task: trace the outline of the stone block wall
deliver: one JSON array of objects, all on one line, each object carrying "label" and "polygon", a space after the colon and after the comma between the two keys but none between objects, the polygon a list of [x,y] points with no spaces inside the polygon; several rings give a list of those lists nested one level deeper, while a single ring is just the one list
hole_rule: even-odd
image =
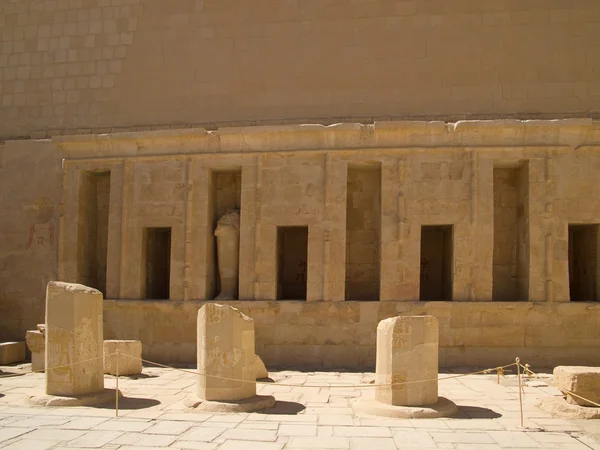
[{"label": "stone block wall", "polygon": [[599,61],[596,44],[600,39],[600,4],[594,0],[579,0],[576,5],[560,0],[452,0],[370,0],[366,1],[328,0],[263,0],[259,3],[240,0],[6,0],[0,7],[0,138],[98,132],[198,124],[211,127],[227,124],[278,124],[400,119],[528,118],[598,117],[600,109]]},{"label": "stone block wall", "polygon": [[[551,367],[562,364],[573,365],[600,365],[600,335],[597,325],[600,318],[600,304],[573,303],[479,302],[475,303],[425,302],[343,302],[250,301],[226,303],[239,309],[255,321],[256,350],[267,366],[300,368],[374,370],[376,351],[376,329],[379,321],[393,316],[431,314],[439,320],[440,367],[465,366],[482,368],[514,362],[516,355],[534,367]],[[203,302],[158,302],[105,300],[105,331],[107,338],[140,339],[143,343],[144,359],[174,363],[195,363],[195,314]]]},{"label": "stone block wall", "polygon": [[[146,357],[165,362],[193,362],[195,343],[193,318],[201,303],[215,298],[217,282],[213,225],[227,205],[241,208],[239,306],[257,322],[257,347],[271,365],[367,368],[371,363],[377,321],[402,313],[435,315],[441,321],[442,364],[500,364],[517,352],[542,365],[562,362],[595,363],[599,336],[597,276],[579,277],[586,283],[585,298],[575,297],[570,287],[569,259],[574,256],[590,270],[597,271],[597,253],[569,250],[569,230],[576,226],[588,225],[581,241],[597,240],[600,209],[597,171],[600,166],[600,126],[593,120],[551,121],[378,122],[374,124],[315,125],[173,130],[55,137],[50,141],[7,142],[4,148],[4,167],[13,167],[6,148],[22,148],[21,158],[32,177],[48,181],[39,187],[56,194],[51,203],[59,232],[52,261],[29,260],[16,241],[2,253],[1,285],[18,286],[30,295],[29,304],[41,305],[40,276],[55,269],[58,279],[76,283],[87,277],[88,262],[102,268],[97,256],[80,251],[86,242],[106,242],[106,283],[105,324],[108,338],[142,340]],[[306,229],[306,243],[294,242],[306,250],[305,274],[306,296],[305,302],[281,301],[281,260],[302,262],[282,255],[278,237],[287,226]],[[147,297],[149,231],[168,229],[167,276],[168,298],[157,300]],[[375,276],[355,289],[347,263],[353,249],[347,250],[353,223],[362,225],[359,256],[377,268],[378,298],[348,298],[365,286],[372,287]],[[443,301],[424,301],[422,294],[423,248],[431,259],[437,256],[427,230],[443,230],[442,259],[429,266],[451,278],[444,282]],[[20,309],[19,296],[6,289],[2,299],[8,336],[25,332],[25,324],[39,322],[38,308]],[[104,188],[95,214],[87,214],[89,177],[111,172],[108,193]],[[32,162],[37,154],[46,154],[55,172],[40,172]],[[363,212],[357,215],[349,201],[358,180],[362,187],[356,203]],[[108,226],[85,227],[104,216],[108,204]],[[25,199],[37,189],[23,189],[14,199]],[[26,272],[18,262],[32,261]]]}]

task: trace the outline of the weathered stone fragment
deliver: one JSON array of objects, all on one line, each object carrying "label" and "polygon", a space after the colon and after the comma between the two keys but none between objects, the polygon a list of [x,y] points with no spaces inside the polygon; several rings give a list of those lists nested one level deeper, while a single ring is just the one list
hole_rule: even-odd
[{"label": "weathered stone fragment", "polygon": [[103,297],[100,291],[78,284],[59,282],[50,282],[47,287],[46,306],[46,394],[60,396],[73,397],[100,392],[104,387],[103,362]]},{"label": "weathered stone fragment", "polygon": [[26,350],[25,346],[25,342],[5,342],[0,344],[0,364],[10,364],[20,362],[25,360]]},{"label": "weathered stone fragment", "polygon": [[118,360],[118,374],[126,376],[140,374],[142,371],[142,363],[141,359],[142,351],[142,345],[141,341],[135,340],[104,340],[104,373],[108,374],[117,375],[117,357],[116,352],[119,351]]},{"label": "weathered stone fragment", "polygon": [[268,372],[265,365],[262,360],[258,355],[255,355],[254,362],[255,375],[256,379],[268,378]]},{"label": "weathered stone fragment", "polygon": [[32,371],[43,371],[45,368],[45,336],[41,331],[37,330],[30,330],[26,332],[26,342],[31,354],[32,367]]},{"label": "weathered stone fragment", "polygon": [[[377,355],[376,366],[377,384],[403,383],[407,382],[412,384],[400,384],[389,386],[378,386],[376,390],[376,399],[381,402],[397,406],[418,406],[431,405],[438,402],[438,320],[432,316],[400,316],[381,321],[377,329]],[[433,380],[428,382],[412,383],[419,380]]]},{"label": "weathered stone fragment", "polygon": [[[198,344],[198,369],[200,373],[208,376],[199,375],[197,390],[198,397],[203,400],[227,402],[238,401],[256,396],[256,376],[254,363],[255,353],[254,328],[253,320],[243,314],[237,308],[215,304],[206,304],[198,312],[197,332]],[[224,377],[229,379],[215,378]]]},{"label": "weathered stone fragment", "polygon": [[591,403],[579,397],[570,394],[569,391],[593,402],[600,403],[600,367],[574,366],[558,366],[554,368],[553,375],[554,386],[561,390],[566,397],[567,403],[583,406],[596,406]]}]

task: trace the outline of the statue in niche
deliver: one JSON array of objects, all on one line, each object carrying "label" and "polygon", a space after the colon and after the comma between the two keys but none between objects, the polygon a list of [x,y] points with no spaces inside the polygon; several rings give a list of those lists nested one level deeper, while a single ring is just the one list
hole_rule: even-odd
[{"label": "statue in niche", "polygon": [[215,300],[235,300],[238,282],[239,266],[239,241],[240,215],[238,209],[230,209],[218,220],[216,229],[214,234],[217,239],[217,250],[218,268],[220,279],[220,292]]}]

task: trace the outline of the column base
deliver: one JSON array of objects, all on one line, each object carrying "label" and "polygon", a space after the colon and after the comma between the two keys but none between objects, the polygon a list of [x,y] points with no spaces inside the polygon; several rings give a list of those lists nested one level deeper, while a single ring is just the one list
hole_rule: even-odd
[{"label": "column base", "polygon": [[542,410],[556,416],[566,419],[600,419],[600,407],[592,407],[576,405],[568,403],[564,398],[559,397],[544,400],[537,406]]},{"label": "column base", "polygon": [[457,413],[458,409],[455,403],[443,397],[439,397],[437,403],[425,406],[396,406],[387,404],[376,400],[359,398],[352,401],[351,403],[353,410],[357,415],[361,414],[394,418],[428,418],[451,417]]},{"label": "column base", "polygon": [[[64,396],[59,396],[43,394],[30,396],[29,401],[31,404],[39,406],[61,407],[78,406],[94,406],[103,405],[115,401],[115,389],[105,389],[99,392],[70,397]],[[118,396],[122,399],[122,394],[119,390]]]},{"label": "column base", "polygon": [[184,400],[184,404],[187,408],[191,408],[199,412],[218,412],[222,413],[239,412],[251,412],[271,408],[275,406],[276,401],[273,396],[266,396],[258,395],[244,400],[227,402],[213,401],[209,401],[201,399],[195,395],[192,395]]}]

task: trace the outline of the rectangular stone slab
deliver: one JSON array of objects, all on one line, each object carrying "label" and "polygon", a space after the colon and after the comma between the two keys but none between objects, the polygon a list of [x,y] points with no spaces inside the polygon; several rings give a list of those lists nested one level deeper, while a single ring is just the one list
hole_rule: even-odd
[{"label": "rectangular stone slab", "polygon": [[586,401],[567,392],[570,391],[596,403],[600,403],[600,367],[576,366],[556,366],[553,372],[554,385],[566,395],[566,399],[569,403],[584,406],[596,406],[591,403]]},{"label": "rectangular stone slab", "polygon": [[0,364],[10,364],[25,361],[26,351],[25,342],[5,342],[0,344]]},{"label": "rectangular stone slab", "polygon": [[[104,373],[107,374],[117,375],[117,374],[126,376],[140,374],[142,371],[142,345],[141,341],[135,340],[104,340]],[[117,366],[117,349],[120,353]]]}]

